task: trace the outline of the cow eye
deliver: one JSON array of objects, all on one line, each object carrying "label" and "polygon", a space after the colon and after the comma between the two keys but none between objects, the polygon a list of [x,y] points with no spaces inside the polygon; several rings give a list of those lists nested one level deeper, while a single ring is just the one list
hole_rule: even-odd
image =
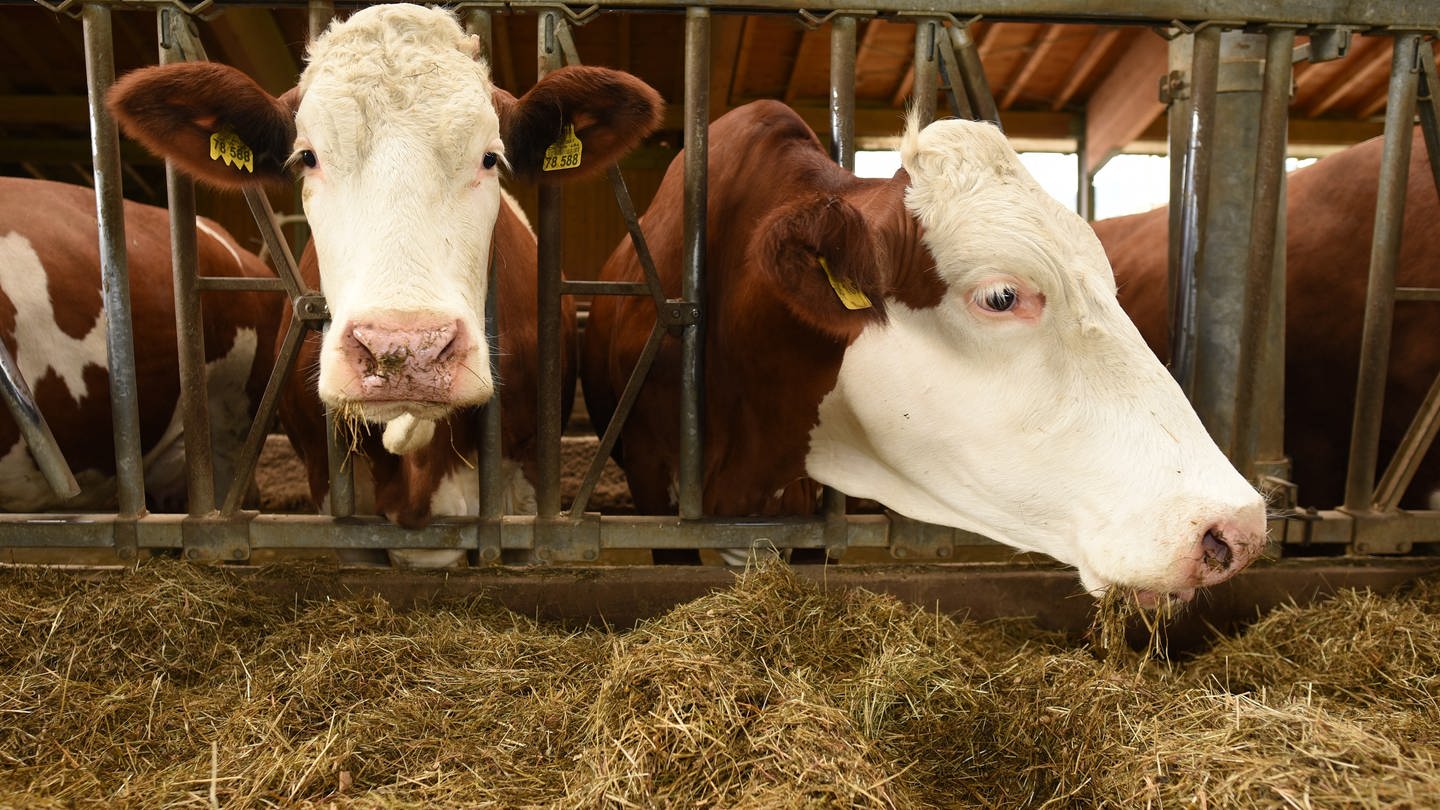
[{"label": "cow eye", "polygon": [[1017,293],[1014,287],[1007,286],[993,288],[983,293],[980,302],[982,307],[993,312],[1005,312],[1011,310],[1017,302]]},{"label": "cow eye", "polygon": [[307,149],[301,151],[299,155],[300,162],[304,164],[308,168],[314,169],[318,164],[318,158],[312,150]]},{"label": "cow eye", "polygon": [[498,155],[493,152],[486,152],[483,157],[483,165],[485,169],[492,169],[498,164]]}]

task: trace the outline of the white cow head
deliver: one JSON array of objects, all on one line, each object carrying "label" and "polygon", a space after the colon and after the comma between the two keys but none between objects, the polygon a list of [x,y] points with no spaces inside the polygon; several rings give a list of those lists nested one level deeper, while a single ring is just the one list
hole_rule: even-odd
[{"label": "white cow head", "polygon": [[[411,5],[368,7],[333,25],[312,44],[298,87],[280,98],[272,97],[239,72],[216,64],[179,64],[139,70],[118,82],[109,101],[127,132],[205,181],[231,187],[301,175],[303,203],[332,320],[322,346],[317,390],[325,403],[371,422],[405,424],[417,434],[400,441],[408,449],[425,444],[434,420],[459,407],[484,403],[494,393],[483,318],[491,240],[501,201],[501,171],[537,177],[546,148],[562,139],[579,150],[577,167],[547,175],[568,179],[600,172],[659,124],[660,100],[653,90],[627,73],[578,66],[551,73],[519,100],[494,87],[475,38],[466,35],[451,12]],[[215,158],[217,136],[222,159],[232,143],[253,154],[253,167]]]},{"label": "white cow head", "polygon": [[905,205],[919,226],[944,290],[937,305],[914,309],[894,299],[885,302],[885,317],[871,320],[846,349],[835,389],[823,400],[806,464],[809,474],[850,494],[874,499],[910,517],[971,530],[1023,549],[1043,552],[1079,568],[1083,583],[1095,592],[1115,583],[1160,594],[1181,594],[1224,579],[1250,561],[1264,546],[1265,520],[1262,500],[1219,451],[1179,389],[1120,308],[1109,263],[1090,227],[1038,187],[996,127],[982,123],[943,120],[920,130],[912,117],[903,141],[902,161],[910,180]]}]

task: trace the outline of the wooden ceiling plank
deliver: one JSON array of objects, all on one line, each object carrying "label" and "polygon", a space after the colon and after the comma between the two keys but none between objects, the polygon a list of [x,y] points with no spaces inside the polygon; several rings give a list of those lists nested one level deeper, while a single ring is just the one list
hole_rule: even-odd
[{"label": "wooden ceiling plank", "polygon": [[1159,36],[1147,35],[1136,38],[1090,97],[1086,114],[1087,171],[1092,172],[1146,130],[1166,110],[1158,97],[1158,78],[1168,73],[1168,43]]},{"label": "wooden ceiling plank", "polygon": [[711,18],[711,38],[710,105],[709,116],[712,121],[729,109],[737,86],[737,74],[742,57],[742,43],[747,24],[747,18],[729,15],[717,15]]},{"label": "wooden ceiling plank", "polygon": [[230,7],[209,23],[212,33],[221,46],[221,53],[209,55],[212,60],[229,64],[248,74],[270,93],[279,95],[295,86],[299,73],[299,68],[271,11],[263,9]]},{"label": "wooden ceiling plank", "polygon": [[792,104],[798,95],[797,85],[802,78],[805,70],[814,65],[813,59],[828,66],[829,42],[829,27],[815,30],[806,30],[802,32],[798,48],[787,79],[784,100],[787,104]]},{"label": "wooden ceiling plank", "polygon": [[1051,51],[1059,40],[1063,29],[1060,25],[1048,24],[1041,27],[1028,56],[1023,61],[1010,83],[999,105],[1001,110],[1008,110],[1021,95],[1029,81],[1049,57]]},{"label": "wooden ceiling plank", "polygon": [[1085,51],[1072,67],[1067,81],[1050,106],[1051,111],[1059,111],[1067,105],[1079,90],[1091,77],[1100,64],[1118,44],[1122,31],[1118,28],[1100,29]]},{"label": "wooden ceiling plank", "polygon": [[755,46],[755,41],[757,37],[758,21],[751,17],[744,17],[741,28],[740,39],[733,68],[731,79],[731,97],[736,99],[748,97],[747,92],[748,68]]}]

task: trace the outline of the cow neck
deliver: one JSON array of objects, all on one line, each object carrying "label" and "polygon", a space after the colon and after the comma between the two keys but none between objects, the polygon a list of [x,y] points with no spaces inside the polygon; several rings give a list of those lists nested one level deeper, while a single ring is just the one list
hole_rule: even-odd
[{"label": "cow neck", "polygon": [[924,244],[921,227],[905,206],[905,192],[909,185],[908,173],[902,168],[890,179],[865,185],[855,192],[852,202],[865,214],[880,242],[883,258],[887,265],[888,282],[886,295],[912,309],[936,307],[943,299],[946,287],[935,271],[936,262]]}]

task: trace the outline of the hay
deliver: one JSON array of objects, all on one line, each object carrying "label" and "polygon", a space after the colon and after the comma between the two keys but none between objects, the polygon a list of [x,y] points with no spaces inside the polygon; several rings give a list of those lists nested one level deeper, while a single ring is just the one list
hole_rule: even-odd
[{"label": "hay", "polygon": [[[399,613],[379,599],[294,603],[261,595],[227,571],[154,561],[129,574],[91,581],[60,573],[8,570],[0,580],[0,807],[738,807],[1421,807],[1440,797],[1440,587],[1430,584],[1396,597],[1347,592],[1327,603],[1276,610],[1239,637],[1221,639],[1191,663],[1140,662],[1111,645],[1104,656],[1018,622],[980,624],[951,620],[866,591],[826,592],[775,564],[746,573],[736,584],[622,633],[548,627],[476,600]],[[260,577],[325,578],[326,570],[283,569]]]}]

